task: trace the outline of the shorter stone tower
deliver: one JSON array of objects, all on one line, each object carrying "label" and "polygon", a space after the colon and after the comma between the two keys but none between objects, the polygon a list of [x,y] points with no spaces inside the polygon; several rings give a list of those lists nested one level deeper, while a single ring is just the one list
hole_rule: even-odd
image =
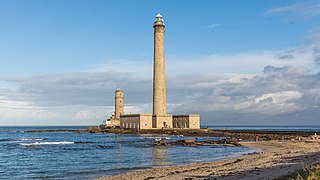
[{"label": "shorter stone tower", "polygon": [[124,91],[122,90],[117,89],[115,92],[115,117],[116,119],[120,119],[120,116],[124,114]]}]

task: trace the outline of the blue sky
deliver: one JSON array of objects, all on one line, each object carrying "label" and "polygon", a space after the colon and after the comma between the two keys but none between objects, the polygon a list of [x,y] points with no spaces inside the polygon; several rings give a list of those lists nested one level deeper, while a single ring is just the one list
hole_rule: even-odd
[{"label": "blue sky", "polygon": [[[152,25],[155,15],[159,12],[164,16],[166,27],[165,45],[168,83],[168,108],[171,113],[199,112],[202,116],[204,124],[266,124],[266,122],[282,124],[320,124],[314,116],[319,115],[320,96],[318,91],[320,56],[320,1],[165,1],[97,1],[93,0],[83,1],[32,1],[2,0],[0,6],[0,125],[29,125],[99,124],[113,109],[113,91],[116,83],[126,91],[127,112],[151,112],[151,87],[153,48],[153,30]],[[246,92],[247,88],[255,89]]]}]

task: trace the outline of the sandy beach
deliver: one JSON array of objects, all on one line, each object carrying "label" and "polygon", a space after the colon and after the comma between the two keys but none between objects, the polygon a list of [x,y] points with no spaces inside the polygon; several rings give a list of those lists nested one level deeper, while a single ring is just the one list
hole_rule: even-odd
[{"label": "sandy beach", "polygon": [[239,157],[211,162],[189,164],[173,167],[168,167],[134,171],[133,172],[100,178],[102,180],[110,180],[123,179],[140,180],[155,179],[170,180],[174,179],[178,180],[183,179],[244,179],[274,179],[287,174],[296,170],[301,169],[307,165],[320,163],[320,141],[308,140],[303,141],[293,140],[279,141],[281,140],[271,140],[273,141],[251,142],[240,142],[244,146],[262,149],[262,152],[254,153]]}]

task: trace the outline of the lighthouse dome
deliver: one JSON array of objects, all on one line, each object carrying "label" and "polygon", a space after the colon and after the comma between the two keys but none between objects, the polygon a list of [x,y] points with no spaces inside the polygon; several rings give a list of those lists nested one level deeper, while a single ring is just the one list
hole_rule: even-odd
[{"label": "lighthouse dome", "polygon": [[162,16],[159,12],[156,16],[156,18],[162,18]]},{"label": "lighthouse dome", "polygon": [[160,23],[164,24],[164,20],[161,14],[159,12],[156,16],[155,23]]}]

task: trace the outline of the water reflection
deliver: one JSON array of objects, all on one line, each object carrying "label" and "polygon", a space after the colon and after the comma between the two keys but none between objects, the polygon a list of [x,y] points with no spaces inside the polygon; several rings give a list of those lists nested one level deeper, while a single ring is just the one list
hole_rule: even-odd
[{"label": "water reflection", "polygon": [[169,164],[168,161],[168,156],[167,158],[166,154],[168,150],[164,147],[154,147],[152,150],[152,161],[154,166],[165,166]]}]

